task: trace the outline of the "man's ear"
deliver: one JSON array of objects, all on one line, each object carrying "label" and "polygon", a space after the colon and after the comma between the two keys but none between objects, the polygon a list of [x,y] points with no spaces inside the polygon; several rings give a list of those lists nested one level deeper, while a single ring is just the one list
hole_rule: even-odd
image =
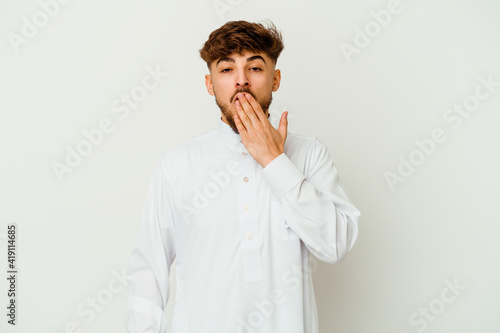
[{"label": "man's ear", "polygon": [[273,80],[273,89],[272,91],[274,92],[278,90],[280,85],[281,77],[281,73],[279,69],[277,69],[276,71],[275,69]]},{"label": "man's ear", "polygon": [[211,75],[207,74],[205,76],[205,82],[207,89],[208,93],[213,96],[214,94],[212,79],[211,80]]}]

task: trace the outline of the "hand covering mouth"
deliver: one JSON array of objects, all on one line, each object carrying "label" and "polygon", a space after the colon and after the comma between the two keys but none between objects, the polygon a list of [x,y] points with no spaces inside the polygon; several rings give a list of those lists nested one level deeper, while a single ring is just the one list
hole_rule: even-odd
[{"label": "hand covering mouth", "polygon": [[[241,91],[237,92],[237,94],[240,93],[246,93],[251,94],[249,92],[245,91]],[[234,102],[237,100],[238,100],[238,99],[237,95],[235,95],[233,103]]]}]

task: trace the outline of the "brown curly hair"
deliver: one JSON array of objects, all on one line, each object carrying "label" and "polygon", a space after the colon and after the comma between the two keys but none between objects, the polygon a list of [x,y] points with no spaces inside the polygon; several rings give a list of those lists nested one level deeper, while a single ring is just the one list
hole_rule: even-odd
[{"label": "brown curly hair", "polygon": [[206,62],[209,69],[214,60],[236,53],[242,55],[246,51],[257,53],[264,53],[272,59],[275,64],[284,47],[282,35],[277,29],[274,24],[270,21],[270,27],[267,27],[260,23],[253,23],[241,20],[239,21],[230,21],[212,32],[202,48],[199,50],[201,58]]}]

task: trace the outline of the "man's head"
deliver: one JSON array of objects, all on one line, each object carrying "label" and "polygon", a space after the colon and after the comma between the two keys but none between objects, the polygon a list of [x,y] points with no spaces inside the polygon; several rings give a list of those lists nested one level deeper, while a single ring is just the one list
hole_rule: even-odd
[{"label": "man's head", "polygon": [[209,94],[215,96],[216,103],[220,107],[223,121],[230,125],[234,132],[238,133],[233,117],[236,112],[234,96],[239,92],[248,92],[255,98],[269,118],[268,110],[272,100],[272,92],[277,91],[279,87],[281,78],[280,70],[275,69],[278,58],[284,47],[281,35],[271,21],[269,29],[262,24],[243,21],[230,21],[211,33],[200,52],[200,56],[206,62],[210,73],[205,76],[205,81]]}]

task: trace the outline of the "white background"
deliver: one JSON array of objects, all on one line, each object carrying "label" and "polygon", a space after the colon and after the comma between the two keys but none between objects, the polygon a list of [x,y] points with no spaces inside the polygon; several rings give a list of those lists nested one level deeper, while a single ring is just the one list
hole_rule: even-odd
[{"label": "white background", "polygon": [[[252,1],[224,0],[226,11],[218,14],[213,1],[72,0],[62,5],[45,23],[41,4],[51,2],[0,0],[0,295],[2,332],[124,332],[126,289],[117,277],[127,268],[149,181],[161,154],[170,146],[216,128],[221,113],[203,84],[207,69],[198,52],[210,33],[228,20],[272,20],[284,35],[285,47],[276,67],[282,70],[282,85],[274,95],[271,112],[274,125],[285,108],[289,113],[289,131],[319,137],[329,148],[347,193],[361,211],[359,237],[349,256],[337,265],[322,264],[313,272],[321,332],[366,333],[437,332],[441,333],[500,332],[499,201],[500,86],[479,90],[487,97],[457,125],[443,118],[452,105],[472,101],[480,76],[500,83],[500,2],[492,0],[464,1],[403,0],[384,28],[377,24],[371,12],[386,10],[390,1]],[[17,223],[18,306],[16,327],[7,324],[6,225]],[[52,165],[56,161],[64,165],[68,147],[74,148],[106,117],[112,122],[113,130],[59,182]],[[141,84],[149,66],[170,74],[122,119],[112,109],[112,103]],[[419,163],[391,188],[385,176],[388,171],[396,175],[402,158]],[[341,50],[342,42],[355,46],[356,31],[372,28],[367,46],[359,43],[357,52],[347,57]],[[447,138],[434,146],[429,155],[420,152],[415,140],[427,141],[437,127]],[[38,22],[37,32],[16,46],[11,38],[23,36],[24,19]],[[446,282],[459,284],[462,289],[452,293]],[[172,313],[171,301],[166,311],[169,319]],[[418,312],[428,310],[428,318]],[[90,304],[96,298],[96,310]]]}]

